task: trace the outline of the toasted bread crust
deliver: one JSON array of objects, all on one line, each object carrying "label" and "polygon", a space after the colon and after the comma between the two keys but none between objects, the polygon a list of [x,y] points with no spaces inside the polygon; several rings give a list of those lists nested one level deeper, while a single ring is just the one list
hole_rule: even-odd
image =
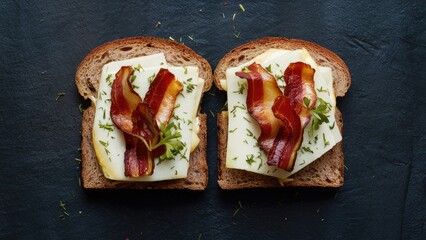
[{"label": "toasted bread crust", "polygon": [[[322,187],[339,187],[343,185],[344,177],[344,167],[342,142],[339,143],[317,160],[290,177],[293,180],[281,186],[277,178],[236,169],[229,169],[225,167],[227,146],[228,120],[227,112],[223,112],[218,115],[217,123],[218,129],[218,184],[223,189],[260,188],[280,187],[287,186]],[[343,60],[334,53],[327,49],[313,43],[301,40],[276,37],[266,37],[242,45],[232,50],[220,60],[214,72],[214,80],[215,84],[219,89],[223,90],[220,84],[220,79],[226,79],[226,68],[238,66],[254,58],[269,49],[274,48],[292,50],[305,48],[320,66],[326,66],[332,68],[333,80],[333,85],[336,96],[343,97],[352,83],[349,71]],[[335,118],[342,134],[343,122],[342,115],[336,106]]]},{"label": "toasted bread crust", "polygon": [[315,60],[319,66],[323,66],[330,67],[332,70],[334,81],[334,87],[336,96],[343,97],[349,88],[351,83],[351,77],[348,69],[345,63],[338,55],[327,49],[318,45],[307,41],[295,39],[290,39],[278,37],[268,37],[252,41],[235,48],[225,55],[219,62],[214,72],[214,81],[217,88],[223,90],[220,84],[220,79],[226,79],[226,68],[238,66],[256,57],[269,49],[274,48],[292,50],[303,48],[307,49],[307,50]]},{"label": "toasted bread crust", "polygon": [[99,86],[99,81],[103,67],[106,63],[143,56],[151,55],[157,53],[163,52],[168,63],[173,66],[198,66],[200,70],[200,77],[205,80],[204,92],[209,90],[213,81],[212,70],[207,60],[202,57],[185,45],[172,41],[164,39],[151,37],[133,37],[112,41],[99,46],[91,51],[78,66],[75,79],[79,93],[86,99],[92,97],[97,98],[97,90]]},{"label": "toasted bread crust", "polygon": [[[114,41],[106,43],[92,50],[83,60],[80,64],[77,70],[75,80],[80,94],[86,99],[96,99],[103,65],[109,62],[121,60],[163,52],[168,63],[173,66],[198,66],[200,75],[205,81],[204,92],[210,89],[213,81],[212,70],[208,62],[202,57],[189,48],[179,43],[163,39],[148,37],[133,37]],[[183,179],[153,182],[131,182],[115,181],[105,178],[98,163],[92,141],[92,131],[95,112],[95,107],[92,106],[83,111],[82,126],[82,181],[83,187],[91,189],[109,189],[122,188],[145,189],[180,189],[203,190],[207,187],[208,179],[208,170],[206,154],[207,137],[206,114],[198,114],[200,121],[200,130],[199,134],[200,142],[196,150],[190,154],[190,165],[187,178]]]}]

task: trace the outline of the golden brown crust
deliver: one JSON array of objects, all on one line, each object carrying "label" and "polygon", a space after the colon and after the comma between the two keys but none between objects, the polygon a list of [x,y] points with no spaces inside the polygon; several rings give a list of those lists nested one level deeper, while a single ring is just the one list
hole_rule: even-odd
[{"label": "golden brown crust", "polygon": [[331,68],[333,73],[334,85],[336,96],[343,97],[349,88],[351,83],[351,79],[349,71],[345,63],[338,55],[327,49],[318,45],[307,41],[295,39],[290,39],[279,37],[267,37],[255,40],[242,45],[232,50],[223,57],[219,62],[214,72],[214,81],[217,88],[223,90],[220,84],[220,79],[226,79],[225,73],[227,68],[238,66],[254,58],[269,49],[274,48],[292,50],[303,48],[306,48],[311,55],[320,66],[326,66]]},{"label": "golden brown crust", "polygon": [[[76,84],[80,93],[85,99],[90,98],[97,98],[97,92],[101,76],[102,68],[108,62],[155,54],[156,53],[163,52],[168,63],[173,66],[198,66],[200,71],[200,77],[205,80],[204,92],[210,89],[213,79],[212,70],[208,62],[202,57],[189,48],[182,44],[164,39],[149,37],[135,37],[131,38],[121,39],[106,43],[92,50],[83,60],[78,67],[75,78]],[[84,187],[92,189],[117,188],[158,189],[181,189],[202,190],[206,188],[208,180],[208,170],[206,154],[207,137],[206,114],[199,114],[200,122],[200,134],[199,132],[200,143],[197,148],[191,155],[187,179],[153,182],[123,182],[106,179],[103,175],[98,163],[92,142],[92,130],[95,112],[93,105],[83,112],[82,127],[82,182]]]},{"label": "golden brown crust", "polygon": [[207,187],[208,179],[208,170],[206,154],[207,137],[206,114],[199,114],[198,116],[200,120],[200,132],[199,134],[200,142],[196,150],[190,155],[190,166],[188,170],[188,177],[184,179],[153,182],[132,182],[116,181],[105,178],[98,163],[92,142],[92,130],[95,111],[94,107],[92,106],[83,111],[82,139],[82,143],[81,147],[82,151],[82,182],[84,188],[93,189],[180,189],[203,190]]},{"label": "golden brown crust", "polygon": [[112,41],[99,46],[91,51],[78,66],[75,79],[80,95],[86,99],[92,96],[96,98],[103,65],[112,61],[116,61],[154,54],[163,52],[169,64],[175,66],[198,66],[200,70],[200,77],[205,80],[204,92],[209,90],[212,84],[213,79],[211,66],[204,58],[185,45],[172,41],[164,39],[151,37],[133,37]]},{"label": "golden brown crust", "polygon": [[[284,185],[286,186],[281,186],[277,178],[250,172],[244,170],[225,168],[226,159],[228,123],[228,116],[227,112],[222,112],[217,115],[218,137],[218,183],[221,188],[227,190],[247,188],[266,188],[292,186],[315,187],[339,187],[343,185],[344,175],[343,150],[341,141],[321,157],[295,174],[289,177],[294,180]],[[336,114],[335,114],[337,125],[342,133],[343,123],[342,116],[339,110],[336,107]]]}]

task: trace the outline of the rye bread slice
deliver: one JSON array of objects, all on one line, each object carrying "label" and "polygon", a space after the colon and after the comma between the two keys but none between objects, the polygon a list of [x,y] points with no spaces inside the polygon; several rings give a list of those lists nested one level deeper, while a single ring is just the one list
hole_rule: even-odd
[{"label": "rye bread slice", "polygon": [[[292,181],[281,185],[277,178],[258,174],[242,170],[225,168],[227,147],[228,116],[227,112],[222,112],[218,114],[217,124],[218,126],[218,184],[223,189],[263,188],[293,186],[314,187],[339,187],[343,185],[344,179],[344,160],[343,155],[342,142],[339,143],[321,157],[297,173],[291,176]],[[351,82],[351,78],[347,67],[343,60],[331,51],[313,43],[301,40],[275,37],[265,37],[242,45],[234,49],[224,56],[219,62],[214,72],[214,80],[215,84],[219,89],[223,90],[220,84],[220,79],[226,79],[225,74],[227,68],[240,65],[250,60],[271,48],[294,50],[302,48],[306,48],[318,65],[330,67],[332,71],[334,83],[333,84],[336,96],[343,97],[347,91]],[[336,111],[335,116],[337,124],[341,133],[343,129],[343,120],[342,115],[336,106]]]},{"label": "rye bread slice", "polygon": [[[179,43],[163,39],[150,37],[133,37],[114,41],[106,43],[92,50],[83,60],[80,64],[77,70],[75,80],[80,94],[86,99],[96,99],[103,65],[110,62],[143,56],[151,55],[156,53],[163,52],[169,65],[176,66],[198,66],[200,70],[200,77],[205,80],[204,92],[210,89],[213,81],[212,70],[208,62],[202,57],[189,48]],[[92,131],[95,112],[95,109],[93,105],[83,111],[82,126],[82,183],[84,188],[93,189],[110,189],[121,188],[144,189],[180,189],[203,190],[207,187],[208,179],[208,170],[206,154],[207,137],[206,114],[198,114],[200,121],[200,130],[199,134],[200,142],[196,150],[190,154],[190,165],[187,178],[183,179],[152,182],[134,182],[116,181],[105,178],[98,163],[92,142]]]}]

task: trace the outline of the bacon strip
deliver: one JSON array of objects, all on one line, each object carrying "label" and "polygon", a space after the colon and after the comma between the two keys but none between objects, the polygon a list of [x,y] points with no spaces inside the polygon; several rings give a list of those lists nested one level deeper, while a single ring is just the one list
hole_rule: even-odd
[{"label": "bacon strip", "polygon": [[125,166],[125,177],[137,177],[147,175],[152,175],[154,167],[154,158],[151,152],[147,148],[145,144],[139,139],[129,134],[124,133],[125,140],[126,144],[126,149],[124,158]]},{"label": "bacon strip", "polygon": [[[284,73],[284,77],[286,84],[284,95],[292,100],[295,110],[299,115],[301,119],[303,128],[309,123],[310,119],[310,114],[308,110],[312,109],[315,106],[317,98],[316,92],[314,86],[314,76],[315,70],[309,65],[302,62],[296,62],[290,64],[287,68]],[[308,99],[309,103],[306,109],[304,98]]]},{"label": "bacon strip", "polygon": [[[308,65],[301,62],[297,62],[289,65],[284,74],[286,83],[286,87],[283,95],[279,89],[275,78],[270,74],[260,65],[255,63],[251,64],[248,68],[251,72],[237,72],[236,75],[247,79],[248,85],[247,105],[250,115],[258,122],[261,129],[261,134],[258,139],[260,147],[268,156],[268,165],[275,165],[288,171],[293,170],[298,148],[299,149],[303,139],[303,129],[309,123],[310,117],[309,109],[315,107],[316,97],[316,93],[314,87],[313,76],[315,71]],[[309,103],[308,107],[304,106],[304,101],[305,97]]]},{"label": "bacon strip", "polygon": [[159,124],[167,124],[173,111],[177,95],[182,91],[183,86],[180,82],[176,80],[175,76],[166,69],[161,69],[150,86],[143,102],[140,97],[131,86],[130,78],[133,72],[132,67],[126,66],[120,69],[112,86],[111,95],[111,119],[118,128],[123,131],[126,143],[125,160],[125,176],[132,177],[137,177],[147,175],[152,175],[154,168],[154,158],[161,156],[165,151],[164,145],[154,149],[152,147],[160,141]]},{"label": "bacon strip", "polygon": [[237,72],[236,75],[247,80],[248,86],[248,90],[246,102],[249,114],[257,121],[261,129],[261,133],[258,140],[260,147],[265,153],[269,154],[276,136],[279,130],[280,126],[279,120],[275,118],[272,109],[275,99],[282,94],[274,77],[259,64],[254,63],[248,66],[249,72]]},{"label": "bacon strip", "polygon": [[162,124],[168,125],[167,124],[174,109],[175,104],[177,96],[183,90],[183,86],[181,82],[177,81],[174,75],[166,69],[161,68],[154,80],[151,84],[149,89],[145,97],[144,102],[148,105],[155,115],[155,120],[158,127]]},{"label": "bacon strip", "polygon": [[275,117],[281,120],[281,127],[275,139],[271,152],[268,157],[268,165],[275,165],[288,171],[292,171],[296,159],[297,151],[300,147],[303,137],[303,129],[301,126],[301,122],[299,117],[294,109],[294,105],[291,103],[292,99],[283,96],[279,96],[272,107]]},{"label": "bacon strip", "polygon": [[139,95],[134,91],[129,80],[134,70],[130,67],[123,67],[116,73],[115,77],[116,77],[113,83],[111,91],[111,109],[110,113],[113,123],[120,129],[125,132],[130,134],[133,130],[132,113],[142,101]]}]

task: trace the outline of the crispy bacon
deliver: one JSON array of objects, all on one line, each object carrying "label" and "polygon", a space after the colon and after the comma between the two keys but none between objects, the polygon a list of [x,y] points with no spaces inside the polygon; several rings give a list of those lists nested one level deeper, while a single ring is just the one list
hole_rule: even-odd
[{"label": "crispy bacon", "polygon": [[125,66],[116,73],[116,77],[112,86],[111,95],[111,108],[110,113],[113,123],[123,132],[126,144],[126,149],[124,158],[125,166],[125,176],[130,177],[135,177],[147,175],[152,175],[154,167],[153,157],[150,151],[148,151],[147,146],[158,141],[159,135],[159,131],[153,123],[152,113],[136,92],[131,88],[130,77],[134,71],[131,67]]},{"label": "crispy bacon", "polygon": [[159,128],[160,124],[167,124],[170,119],[175,103],[177,95],[182,91],[183,86],[180,82],[176,80],[175,76],[166,69],[161,69],[150,86],[144,101],[140,97],[131,87],[130,78],[134,70],[131,67],[125,66],[118,71],[111,90],[111,119],[118,128],[123,131],[126,143],[125,160],[125,176],[132,177],[151,175],[154,169],[154,158],[162,155],[165,151],[164,145],[154,149],[152,147],[160,141]]},{"label": "crispy bacon", "polygon": [[124,159],[125,165],[125,176],[130,177],[137,177],[147,175],[152,175],[154,168],[153,154],[149,151],[143,141],[138,138],[133,136],[129,134],[124,133],[126,148]]},{"label": "crispy bacon", "polygon": [[[295,110],[299,115],[301,119],[303,128],[309,123],[310,119],[310,114],[308,110],[312,109],[316,103],[317,97],[314,86],[314,76],[315,70],[309,65],[302,62],[296,62],[290,64],[287,68],[284,73],[284,77],[286,84],[284,95],[292,100]],[[309,104],[306,109],[304,98],[308,100]]]},{"label": "crispy bacon", "polygon": [[[279,89],[274,77],[270,74],[260,65],[255,63],[251,64],[248,68],[250,72],[237,72],[236,75],[247,79],[248,85],[247,105],[250,115],[258,122],[261,129],[261,134],[258,139],[260,147],[268,156],[268,165],[275,165],[288,171],[293,170],[298,148],[299,149],[303,139],[303,130],[310,120],[310,115],[309,110],[315,106],[316,96],[313,79],[314,71],[309,65],[301,62],[296,63],[291,63],[284,73],[286,84],[284,95]],[[304,106],[305,101],[309,102],[308,107]]]},{"label": "crispy bacon", "polygon": [[172,113],[174,108],[177,95],[183,90],[183,84],[176,80],[174,75],[166,69],[161,68],[151,85],[145,97],[144,102],[148,105],[155,115],[155,120],[158,127],[162,124],[167,125]]},{"label": "crispy bacon", "polygon": [[300,119],[298,115],[294,109],[294,105],[292,103],[292,99],[283,96],[279,96],[274,103],[272,110],[276,118],[281,119],[281,126],[279,131],[275,139],[271,152],[268,157],[268,165],[275,165],[288,171],[292,171],[296,157],[297,151],[300,147],[302,141],[303,135],[303,130]]},{"label": "crispy bacon", "polygon": [[131,134],[133,130],[132,114],[142,100],[138,94],[134,91],[129,80],[134,70],[130,67],[123,67],[116,73],[115,77],[116,77],[113,83],[111,93],[111,110],[110,112],[112,121],[118,128],[127,133]]},{"label": "crispy bacon", "polygon": [[258,140],[261,148],[265,153],[269,154],[276,136],[279,130],[280,124],[279,120],[275,118],[271,108],[276,98],[282,94],[274,77],[259,64],[254,63],[248,66],[249,72],[237,72],[236,75],[242,78],[247,79],[248,87],[247,99],[246,100],[248,112],[258,123],[261,129],[261,133]]}]

